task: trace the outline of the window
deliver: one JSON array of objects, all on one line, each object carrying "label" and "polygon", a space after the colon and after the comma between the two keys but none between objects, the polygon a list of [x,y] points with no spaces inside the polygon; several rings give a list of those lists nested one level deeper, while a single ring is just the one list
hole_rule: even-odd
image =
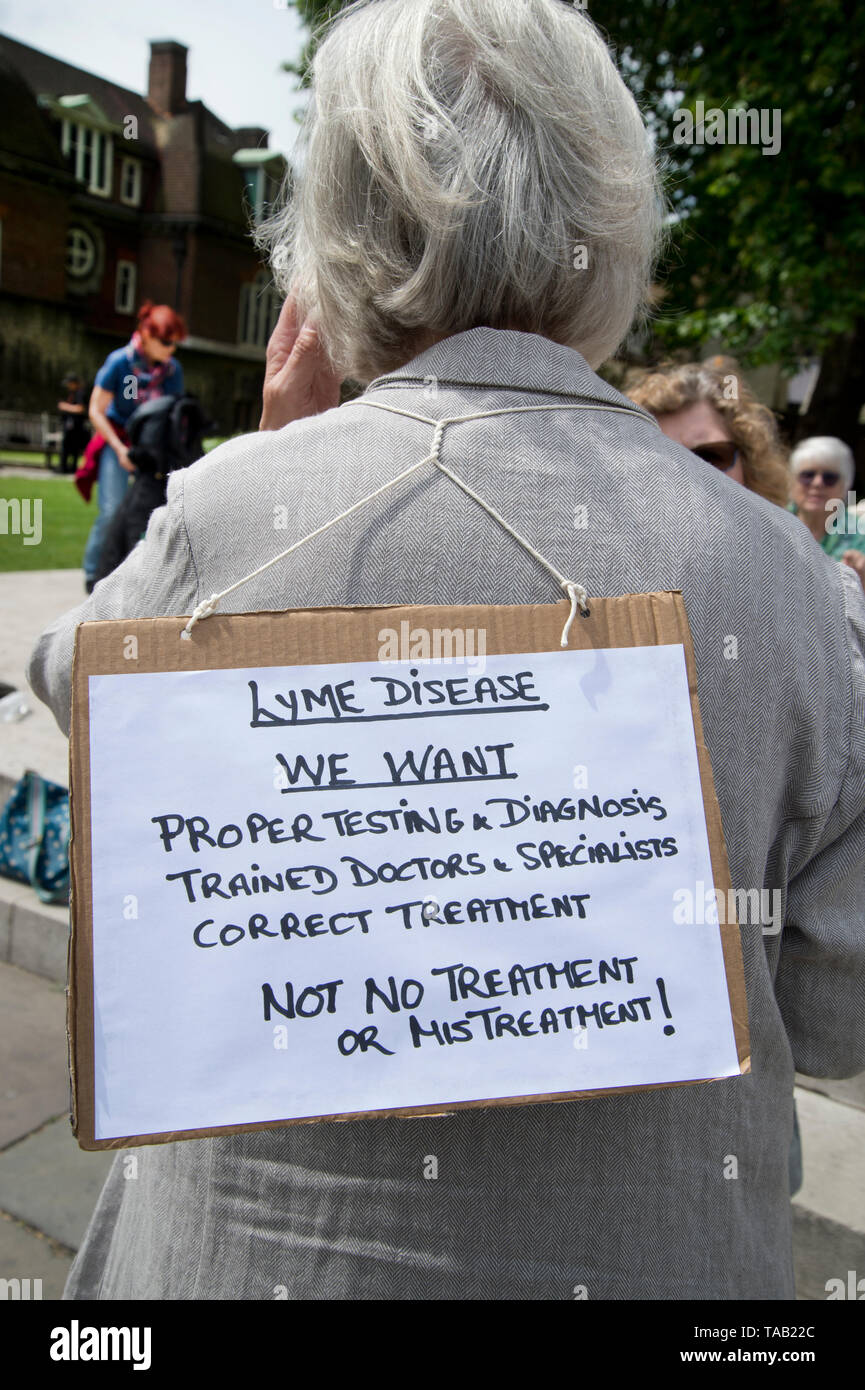
[{"label": "window", "polygon": [[139,160],[132,158],[124,157],[121,164],[120,193],[120,200],[124,203],[131,206],[138,206],[141,198],[141,164]]},{"label": "window", "polygon": [[74,226],[69,229],[67,237],[66,260],[66,267],[70,276],[81,279],[87,277],[94,268],[96,257],[96,249],[94,241],[91,235],[81,227]]},{"label": "window", "polygon": [[244,345],[265,348],[274,328],[282,306],[281,297],[267,271],[260,271],[253,282],[241,287],[238,333],[238,342]]},{"label": "window", "polygon": [[61,145],[64,154],[71,156],[76,179],[85,184],[90,192],[105,196],[111,194],[113,146],[111,137],[103,132],[79,122],[63,119]]},{"label": "window", "polygon": [[267,216],[279,190],[279,179],[275,171],[275,166],[272,164],[266,167],[262,165],[247,166],[244,171],[245,202],[253,220],[257,224]]},{"label": "window", "polygon": [[248,217],[256,226],[269,214],[279,193],[281,184],[285,182],[288,190],[290,171],[284,156],[265,147],[236,149],[232,156],[232,161],[238,169],[242,183],[241,199]]},{"label": "window", "polygon": [[115,286],[115,309],[118,313],[130,315],[134,312],[137,282],[137,267],[134,262],[120,258],[117,263]]},{"label": "window", "polygon": [[244,176],[246,197],[253,219],[257,224],[263,217],[265,170],[261,167],[247,169]]}]

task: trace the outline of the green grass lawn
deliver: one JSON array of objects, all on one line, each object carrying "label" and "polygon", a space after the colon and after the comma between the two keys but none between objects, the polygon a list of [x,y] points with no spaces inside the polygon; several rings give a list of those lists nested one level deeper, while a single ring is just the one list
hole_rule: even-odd
[{"label": "green grass lawn", "polygon": [[0,465],[23,465],[47,469],[44,453],[18,449],[2,449],[0,453]]},{"label": "green grass lawn", "polygon": [[[0,465],[23,465],[43,469],[47,475],[50,471],[45,461],[45,452],[11,448],[13,449],[0,449]],[[213,437],[204,440],[204,447],[207,452],[224,442],[226,437]],[[56,450],[53,459],[56,468],[58,461]]]},{"label": "green grass lawn", "polygon": [[[85,504],[75,486],[71,475],[58,475],[45,471],[32,473],[32,477],[6,476],[0,470],[0,572],[80,568],[89,531],[97,514],[97,490],[93,493],[91,503]],[[24,543],[29,536],[39,536],[40,501],[41,505],[41,536],[37,543]],[[219,439],[207,440],[204,445],[207,451],[224,441]],[[0,453],[0,464],[18,462]],[[12,500],[12,507],[3,504]]]},{"label": "green grass lawn", "polygon": [[[87,506],[75,487],[71,476],[40,476],[34,473],[32,478],[0,476],[0,572],[80,568],[87,536],[97,513],[95,499]],[[10,507],[3,504],[10,499],[17,499],[18,507]],[[37,543],[25,543],[29,536],[40,537]]]}]

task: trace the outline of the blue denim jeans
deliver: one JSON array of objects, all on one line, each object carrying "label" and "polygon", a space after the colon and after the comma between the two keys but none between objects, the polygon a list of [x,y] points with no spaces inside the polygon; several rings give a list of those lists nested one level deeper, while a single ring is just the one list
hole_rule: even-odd
[{"label": "blue denim jeans", "polygon": [[101,552],[110,521],[125,496],[131,474],[122,468],[114,451],[107,443],[101,451],[98,474],[98,514],[88,537],[83,562],[85,581],[95,580],[98,571]]}]

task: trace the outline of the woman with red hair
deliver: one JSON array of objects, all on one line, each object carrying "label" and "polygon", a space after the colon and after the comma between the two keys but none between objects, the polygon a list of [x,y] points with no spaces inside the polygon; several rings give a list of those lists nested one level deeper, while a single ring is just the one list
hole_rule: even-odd
[{"label": "woman with red hair", "polygon": [[187,335],[184,320],[169,305],[154,305],[147,300],[138,312],[138,327],[127,346],[111,352],[97,374],[89,405],[89,418],[103,442],[98,462],[98,497],[99,513],[90,532],[83,561],[86,591],[90,594],[96,581],[101,550],[111,518],[123,499],[134,466],[129,460],[125,424],[140,404],[152,398],[167,394],[182,395],[184,390],[182,366],[173,356],[177,344]]}]

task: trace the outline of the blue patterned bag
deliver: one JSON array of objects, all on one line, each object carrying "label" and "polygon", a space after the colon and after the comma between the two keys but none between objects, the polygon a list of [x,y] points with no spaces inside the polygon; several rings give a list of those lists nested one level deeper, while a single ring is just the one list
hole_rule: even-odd
[{"label": "blue patterned bag", "polygon": [[31,884],[40,899],[47,903],[67,903],[69,898],[69,794],[67,789],[44,779],[29,770],[18,782],[0,815],[0,875]]}]

